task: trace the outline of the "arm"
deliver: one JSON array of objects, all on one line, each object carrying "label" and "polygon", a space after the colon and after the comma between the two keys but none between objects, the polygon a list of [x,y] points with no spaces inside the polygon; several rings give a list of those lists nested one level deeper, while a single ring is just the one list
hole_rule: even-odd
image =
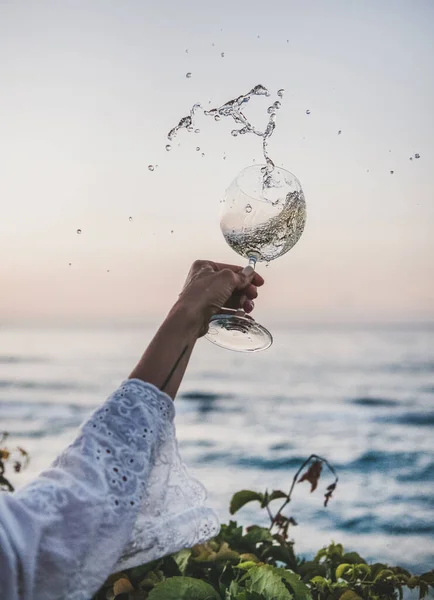
[{"label": "arm", "polygon": [[161,326],[131,374],[129,379],[136,378],[151,383],[174,399],[178,390],[200,331],[200,322],[195,314],[179,301],[172,309]]},{"label": "arm", "polygon": [[[241,268],[200,261],[194,264],[180,297],[131,375],[85,423],[76,439],[56,460],[53,465],[31,483],[13,494],[0,494],[0,596],[11,600],[88,600],[116,567],[127,545],[134,553],[137,541],[131,542],[136,528],[143,534],[139,546],[143,555],[153,560],[175,550],[169,543],[158,544],[158,531],[150,532],[157,525],[154,516],[144,518],[164,501],[173,511],[173,500],[165,496],[170,488],[182,492],[188,479],[179,458],[173,424],[174,406],[164,390],[174,398],[197,338],[205,333],[210,316],[222,306],[240,306],[241,291],[248,297],[255,297],[256,287],[250,283],[257,275],[241,273]],[[185,535],[178,535],[177,550],[193,539],[198,543],[210,537],[210,527],[204,533],[199,527],[203,513],[197,506],[204,496],[199,485],[195,485],[191,496],[185,496],[179,525]],[[193,538],[189,528],[193,518],[197,535]],[[175,528],[177,515],[170,515]],[[165,521],[160,531],[166,532]],[[166,485],[175,478],[176,484]]]},{"label": "arm", "polygon": [[206,333],[210,318],[224,307],[238,308],[242,305],[248,313],[253,309],[253,300],[257,295],[256,286],[262,285],[264,281],[250,266],[244,269],[230,265],[216,263],[208,261],[196,261],[190,270],[187,280],[178,300],[163,323],[130,376],[151,383],[174,399],[184,375],[192,352],[198,338]]}]

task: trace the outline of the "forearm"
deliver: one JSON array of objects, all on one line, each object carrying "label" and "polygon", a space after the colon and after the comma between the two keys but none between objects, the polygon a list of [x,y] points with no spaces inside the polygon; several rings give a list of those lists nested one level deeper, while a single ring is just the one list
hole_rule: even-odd
[{"label": "forearm", "polygon": [[183,304],[177,303],[170,312],[129,377],[140,379],[146,382],[151,383],[174,399],[182,380],[192,352],[200,331],[200,322],[194,312]]}]

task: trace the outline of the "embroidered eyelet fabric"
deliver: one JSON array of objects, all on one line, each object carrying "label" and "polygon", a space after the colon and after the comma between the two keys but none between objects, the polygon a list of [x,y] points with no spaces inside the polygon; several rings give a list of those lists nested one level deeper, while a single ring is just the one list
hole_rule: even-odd
[{"label": "embroidered eyelet fabric", "polygon": [[124,382],[90,418],[82,427],[77,438],[55,461],[53,465],[27,486],[12,494],[0,493],[0,598],[7,600],[89,600],[111,573],[139,565],[205,541],[219,533],[219,521],[213,510],[205,506],[206,492],[202,484],[190,476],[179,454],[174,423],[175,410],[172,400],[153,386],[132,378]]}]

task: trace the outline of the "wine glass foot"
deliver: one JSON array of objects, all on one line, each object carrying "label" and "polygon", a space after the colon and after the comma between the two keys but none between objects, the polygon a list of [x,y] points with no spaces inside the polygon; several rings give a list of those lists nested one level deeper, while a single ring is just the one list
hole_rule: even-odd
[{"label": "wine glass foot", "polygon": [[218,346],[235,351],[244,352],[256,352],[264,350],[272,346],[273,340],[271,333],[264,327],[251,318],[240,313],[235,312],[232,314],[218,314],[211,318],[208,332],[205,337],[210,341]]}]

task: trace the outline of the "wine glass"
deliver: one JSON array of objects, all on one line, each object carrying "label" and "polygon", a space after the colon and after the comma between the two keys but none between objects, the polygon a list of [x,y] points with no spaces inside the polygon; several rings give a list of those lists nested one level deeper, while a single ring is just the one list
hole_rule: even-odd
[{"label": "wine glass", "polygon": [[[306,218],[306,204],[300,182],[294,175],[284,169],[275,167],[271,169],[263,165],[252,165],[240,172],[230,185],[225,194],[220,226],[226,241],[237,253],[248,259],[250,265],[254,268],[257,261],[269,262],[283,255],[297,243],[304,229]],[[252,352],[264,350],[271,346],[273,339],[271,333],[242,310],[221,309],[223,311],[211,318],[206,338],[218,346],[237,351]]]}]

